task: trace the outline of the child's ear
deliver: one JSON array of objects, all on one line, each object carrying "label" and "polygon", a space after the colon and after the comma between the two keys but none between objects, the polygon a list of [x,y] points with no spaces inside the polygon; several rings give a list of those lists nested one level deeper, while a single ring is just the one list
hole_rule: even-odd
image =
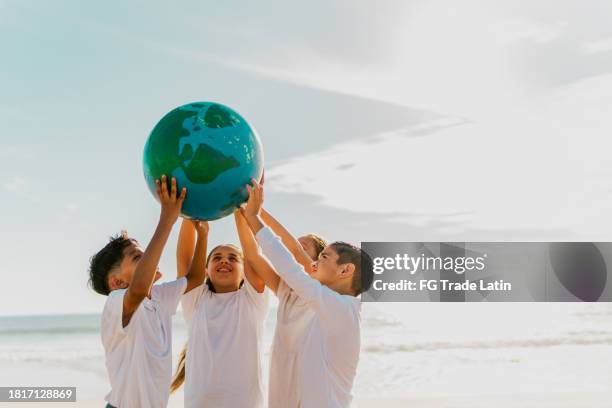
[{"label": "child's ear", "polygon": [[341,273],[341,277],[344,278],[352,278],[353,275],[355,271],[355,265],[352,263],[348,263],[343,265],[343,269]]},{"label": "child's ear", "polygon": [[122,289],[126,287],[126,282],[121,279],[114,274],[113,274],[109,276],[109,280],[108,285],[109,283],[109,288],[111,291],[119,289]]}]

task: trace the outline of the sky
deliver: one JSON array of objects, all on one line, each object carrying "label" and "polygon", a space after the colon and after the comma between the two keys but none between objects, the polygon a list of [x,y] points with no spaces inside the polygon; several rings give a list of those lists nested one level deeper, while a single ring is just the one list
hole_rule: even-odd
[{"label": "sky", "polygon": [[[0,203],[0,274],[0,315],[51,313],[88,313],[100,311],[105,299],[86,287],[88,260],[111,236],[124,228],[141,242],[149,242],[160,210],[146,187],[142,172],[142,151],[149,131],[168,110],[191,101],[217,101],[235,108],[259,131],[266,157],[266,207],[297,234],[316,232],[332,240],[365,241],[573,240],[610,241],[612,197],[609,136],[612,129],[612,48],[611,3],[595,0],[586,7],[579,1],[427,1],[265,2],[180,3],[149,2],[11,1],[0,1]],[[230,218],[211,223],[211,244],[237,241]],[[177,225],[160,263],[166,279],[173,278]]]}]

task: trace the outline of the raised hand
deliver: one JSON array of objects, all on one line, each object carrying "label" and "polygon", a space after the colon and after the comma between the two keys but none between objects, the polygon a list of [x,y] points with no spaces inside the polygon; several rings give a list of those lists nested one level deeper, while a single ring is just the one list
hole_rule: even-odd
[{"label": "raised hand", "polygon": [[207,221],[193,220],[191,220],[191,221],[199,236],[207,235],[209,231],[209,225]]},{"label": "raised hand", "polygon": [[247,184],[246,187],[249,194],[247,204],[241,207],[243,213],[246,218],[253,217],[260,215],[263,204],[264,199],[264,195],[263,186],[256,181],[255,179],[251,179],[252,185]]},{"label": "raised hand", "polygon": [[186,189],[184,186],[181,190],[180,195],[177,196],[177,189],[176,180],[173,176],[171,180],[171,188],[169,193],[168,191],[166,175],[162,175],[161,182],[159,180],[155,180],[157,193],[161,204],[161,214],[160,218],[174,223],[177,219],[180,213],[186,194]]},{"label": "raised hand", "polygon": [[240,209],[253,233],[255,234],[265,226],[260,216],[262,210],[264,195],[263,186],[254,179],[251,179],[252,185],[246,185],[249,196],[246,204],[243,204]]}]

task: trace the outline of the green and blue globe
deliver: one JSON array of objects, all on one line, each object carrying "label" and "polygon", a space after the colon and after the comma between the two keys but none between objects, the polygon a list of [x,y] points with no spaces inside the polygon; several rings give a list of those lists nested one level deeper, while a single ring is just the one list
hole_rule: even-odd
[{"label": "green and blue globe", "polygon": [[258,180],[262,177],[264,163],[263,148],[256,132],[243,117],[227,106],[210,102],[197,102],[178,107],[167,114],[159,121],[150,134],[144,149],[143,165],[145,179],[149,189],[157,199],[155,181],[165,174],[168,180],[175,176],[178,188],[187,187],[187,194],[182,210],[182,215],[188,218],[202,220],[212,220],[221,218],[231,213],[248,198],[245,186],[253,178]]}]

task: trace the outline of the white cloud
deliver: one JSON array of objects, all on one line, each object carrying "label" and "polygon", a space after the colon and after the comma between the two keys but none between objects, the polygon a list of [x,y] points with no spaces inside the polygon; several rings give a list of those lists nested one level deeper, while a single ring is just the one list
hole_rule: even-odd
[{"label": "white cloud", "polygon": [[341,50],[333,51],[315,41],[305,42],[297,37],[280,38],[263,46],[256,41],[264,42],[257,27],[252,27],[253,35],[247,36],[243,28],[239,34],[244,42],[253,41],[253,46],[264,47],[264,52],[247,56],[224,49],[222,56],[215,51],[189,48],[97,23],[88,23],[88,27],[148,47],[204,64],[215,63],[223,66],[305,86],[450,114],[471,117],[514,105],[526,92],[525,85],[514,70],[516,54],[510,54],[504,45],[522,41],[545,44],[559,37],[566,30],[567,23],[560,21],[551,24],[525,18],[501,19],[483,1],[453,6],[447,2],[434,0],[411,7],[398,7],[386,10],[389,16],[378,17],[390,25],[372,34],[373,51],[363,46],[358,57],[346,58]]},{"label": "white cloud", "polygon": [[552,25],[528,20],[516,20],[505,21],[492,25],[491,29],[493,33],[500,42],[507,45],[515,43],[519,41],[532,41],[539,44],[551,42],[559,37],[567,26],[567,22],[558,22]]},{"label": "white cloud", "polygon": [[[405,129],[384,135],[374,143],[367,140],[333,146],[325,151],[281,163],[267,169],[268,188],[277,191],[315,195],[327,206],[350,211],[387,214],[414,225],[426,225],[442,219],[455,222],[455,232],[471,229],[508,229],[520,231],[565,229],[576,234],[566,239],[609,239],[610,211],[612,199],[610,180],[612,175],[609,135],[612,130],[612,103],[609,99],[612,89],[612,75],[582,81],[548,96],[525,102],[520,108],[492,114],[475,122],[440,128],[433,126],[430,134],[422,136],[423,129]],[[342,170],[350,165],[350,178]]]},{"label": "white cloud", "polygon": [[[395,26],[385,41],[377,41],[378,47],[375,53],[364,52],[361,61],[344,59],[303,44],[283,44],[274,48],[273,52],[259,58],[254,57],[247,60],[229,56],[223,59],[223,65],[306,86],[450,114],[467,116],[480,115],[487,111],[511,106],[524,92],[507,61],[507,50],[500,43],[490,22],[492,17],[476,5],[453,8],[446,2],[428,2],[421,5],[416,11],[410,8],[396,11],[405,14],[405,23]],[[563,25],[552,28],[525,22],[515,22],[505,29],[515,38],[529,38],[540,42],[549,41],[559,33]],[[210,60],[210,55],[194,51],[191,57]]]},{"label": "white cloud", "polygon": [[3,185],[3,189],[8,192],[15,192],[22,191],[26,185],[26,182],[24,178],[17,176],[13,178],[9,181],[4,183]]},{"label": "white cloud", "polygon": [[612,37],[606,38],[593,41],[587,42],[583,44],[583,49],[585,53],[590,54],[612,51]]}]

